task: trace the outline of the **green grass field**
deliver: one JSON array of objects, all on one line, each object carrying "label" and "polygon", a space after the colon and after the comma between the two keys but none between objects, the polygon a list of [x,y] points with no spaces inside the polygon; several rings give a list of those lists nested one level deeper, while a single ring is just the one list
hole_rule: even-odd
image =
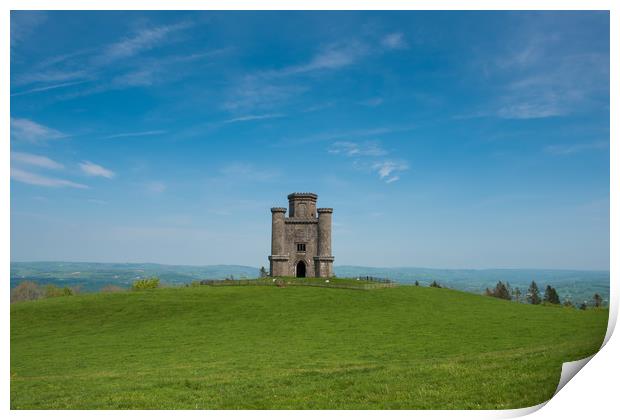
[{"label": "green grass field", "polygon": [[562,362],[582,358],[597,352],[605,334],[608,310],[580,310],[520,304],[451,290],[420,287],[399,287],[366,291],[312,287],[201,287],[195,287],[63,297],[11,304],[11,409],[95,409],[100,408],[173,409],[246,408],[287,409],[373,409],[377,408],[460,409],[516,408],[534,405],[549,399],[557,386]]}]

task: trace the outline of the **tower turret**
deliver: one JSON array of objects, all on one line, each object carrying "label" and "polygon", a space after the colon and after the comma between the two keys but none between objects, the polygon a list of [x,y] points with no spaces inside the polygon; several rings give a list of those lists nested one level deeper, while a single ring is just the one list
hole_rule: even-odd
[{"label": "tower turret", "polygon": [[316,218],[316,203],[318,196],[313,193],[293,193],[288,195],[289,205],[289,218]]},{"label": "tower turret", "polygon": [[315,263],[315,272],[318,277],[332,277],[333,265],[334,258],[331,254],[331,240],[332,218],[333,208],[317,208],[318,216],[317,255],[314,259]]},{"label": "tower turret", "polygon": [[288,256],[285,249],[285,218],[286,208],[279,207],[271,208],[272,216],[272,228],[271,255],[269,256],[270,266],[270,275],[277,276],[286,275],[286,268],[288,261]]}]

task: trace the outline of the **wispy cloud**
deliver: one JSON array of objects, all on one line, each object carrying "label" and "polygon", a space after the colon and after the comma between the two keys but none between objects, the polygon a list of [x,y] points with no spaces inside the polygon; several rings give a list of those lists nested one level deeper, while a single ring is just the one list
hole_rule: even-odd
[{"label": "wispy cloud", "polygon": [[350,157],[363,156],[382,156],[387,154],[388,152],[380,146],[379,142],[373,141],[369,141],[358,143],[347,141],[339,141],[334,143],[328,148],[328,152],[332,154],[342,154]]},{"label": "wispy cloud", "polygon": [[[364,171],[376,173],[382,181],[388,184],[398,181],[400,178],[399,174],[410,168],[406,160],[390,158],[390,153],[381,146],[380,142],[376,141],[355,142],[347,141],[338,141],[330,145],[326,151],[331,154],[344,156],[352,161],[353,167]],[[378,160],[375,158],[385,156],[384,160]]]},{"label": "wispy cloud", "polygon": [[546,28],[530,28],[526,33],[520,32],[514,42],[506,42],[506,50],[503,54],[482,58],[473,70],[485,76],[485,83],[496,84],[496,95],[485,108],[474,112],[469,117],[482,116],[493,116],[505,119],[535,119],[564,116],[586,111],[592,104],[608,102],[607,95],[609,91],[609,55],[595,51],[586,53],[567,53],[563,41]]},{"label": "wispy cloud", "polygon": [[222,106],[225,110],[232,111],[248,111],[272,109],[278,107],[292,98],[297,97],[308,91],[308,87],[298,83],[293,83],[277,81],[273,81],[252,76],[247,76],[232,84],[233,87],[226,94],[227,98],[224,102]]},{"label": "wispy cloud", "polygon": [[46,187],[67,187],[83,189],[89,188],[88,186],[63,179],[48,177],[41,175],[17,168],[11,168],[11,177],[13,180],[28,184]]},{"label": "wispy cloud", "polygon": [[238,80],[232,83],[232,87],[227,94],[228,98],[223,105],[224,109],[231,110],[244,109],[251,110],[256,108],[261,109],[275,108],[290,99],[298,97],[310,89],[307,82],[307,77],[325,72],[338,70],[352,65],[368,53],[368,49],[365,44],[355,41],[349,42],[337,42],[321,47],[308,61],[275,69],[263,70],[244,75]]},{"label": "wispy cloud", "polygon": [[373,163],[372,169],[376,171],[380,178],[387,183],[391,183],[396,181],[401,178],[395,174],[409,169],[409,165],[405,161],[385,160],[380,162]]},{"label": "wispy cloud", "polygon": [[45,126],[28,119],[20,118],[11,118],[11,139],[18,141],[23,141],[33,143],[38,143],[50,140],[62,138],[67,136],[59,131]]},{"label": "wispy cloud", "polygon": [[116,176],[114,172],[99,165],[89,161],[85,161],[79,164],[80,169],[88,176],[97,176],[104,177],[110,179]]},{"label": "wispy cloud", "polygon": [[161,45],[171,34],[188,28],[192,26],[191,22],[180,22],[175,24],[152,27],[141,29],[131,36],[125,38],[104,48],[102,54],[96,59],[96,63],[107,64],[111,62],[132,57],[144,51],[149,50]]},{"label": "wispy cloud", "polygon": [[381,43],[385,48],[390,49],[403,49],[407,48],[407,44],[404,38],[403,33],[392,33],[388,34],[382,38]]},{"label": "wispy cloud", "polygon": [[220,173],[223,177],[229,180],[234,179],[240,179],[258,181],[266,181],[274,179],[278,174],[276,171],[257,167],[252,164],[244,162],[233,162],[221,168]]},{"label": "wispy cloud", "polygon": [[20,152],[11,152],[11,161],[22,164],[48,169],[61,169],[65,166],[45,156],[26,153]]},{"label": "wispy cloud", "polygon": [[47,91],[57,89],[83,84],[89,82],[86,80],[82,81],[79,81],[62,83],[44,86],[30,89],[13,93],[9,96],[13,97],[17,96],[21,96],[34,93]]},{"label": "wispy cloud", "polygon": [[152,181],[146,184],[146,188],[147,192],[154,194],[160,194],[166,191],[167,190],[167,186],[164,182],[158,181]]},{"label": "wispy cloud", "polygon": [[269,119],[280,118],[284,116],[283,114],[263,114],[261,115],[247,115],[233,118],[226,120],[221,123],[226,124],[227,124],[239,122],[243,122],[257,120],[262,120]]},{"label": "wispy cloud", "polygon": [[346,43],[335,43],[322,48],[313,56],[311,60],[306,63],[291,66],[278,70],[265,73],[268,76],[275,76],[279,77],[325,70],[333,70],[342,68],[351,65],[367,53],[367,49],[364,44],[355,41]]},{"label": "wispy cloud", "polygon": [[23,41],[40,25],[47,20],[47,13],[43,11],[11,11],[10,22],[10,41],[12,50]]},{"label": "wispy cloud", "polygon": [[585,143],[573,144],[567,144],[549,145],[543,150],[547,153],[555,155],[569,155],[590,150],[609,150],[609,143],[605,141],[599,142]]},{"label": "wispy cloud", "polygon": [[220,54],[224,49],[191,54],[183,56],[173,55],[146,60],[142,57],[145,52],[176,41],[180,38],[173,36],[193,26],[192,22],[180,22],[174,24],[148,27],[137,30],[122,39],[99,48],[91,48],[51,57],[33,66],[28,73],[16,75],[12,80],[12,86],[31,87],[15,93],[11,96],[18,96],[64,88],[91,82],[93,86],[58,96],[57,100],[69,99],[81,96],[85,96],[110,90],[141,86],[150,86],[179,78],[191,70],[190,66],[183,68],[182,64]]},{"label": "wispy cloud", "polygon": [[130,137],[135,137],[154,136],[164,134],[168,132],[164,130],[149,130],[151,131],[129,132],[119,133],[105,136],[102,138],[107,139],[121,138]]},{"label": "wispy cloud", "polygon": [[372,127],[348,130],[337,130],[321,132],[306,136],[301,136],[288,139],[285,139],[283,143],[287,145],[294,145],[318,142],[330,141],[342,139],[347,139],[364,138],[385,135],[394,133],[410,131],[416,128],[414,125],[396,125],[394,126]]}]

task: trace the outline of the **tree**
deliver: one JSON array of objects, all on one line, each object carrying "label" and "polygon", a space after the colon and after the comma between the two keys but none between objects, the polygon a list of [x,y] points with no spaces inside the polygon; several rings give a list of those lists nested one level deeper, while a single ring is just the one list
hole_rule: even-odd
[{"label": "tree", "polygon": [[579,307],[580,310],[586,310],[587,306],[585,302],[583,302]]},{"label": "tree", "polygon": [[521,291],[518,287],[514,289],[513,293],[516,302],[520,302],[520,300],[522,293]]},{"label": "tree", "polygon": [[501,281],[499,281],[493,290],[488,288],[485,291],[485,295],[497,298],[508,300],[512,300],[511,292],[508,283],[505,284]]},{"label": "tree", "polygon": [[601,296],[597,293],[595,293],[593,297],[594,303],[594,307],[598,307],[597,308],[602,306],[603,300]]},{"label": "tree", "polygon": [[429,286],[429,287],[440,288],[442,287],[437,281],[433,280],[433,281]]},{"label": "tree", "polygon": [[261,266],[259,272],[259,274],[260,278],[264,278],[268,277],[268,273],[264,266]]},{"label": "tree", "polygon": [[419,281],[416,280],[414,284],[416,285],[414,286],[419,286]]},{"label": "tree", "polygon": [[508,288],[508,285],[503,283],[504,282],[499,281],[496,286],[494,292],[494,297],[506,300],[511,300],[511,294]]},{"label": "tree", "polygon": [[543,301],[546,303],[556,304],[560,304],[560,300],[556,290],[552,287],[549,285],[547,285],[545,291]]},{"label": "tree", "polygon": [[571,307],[574,308],[574,305],[570,299],[566,298],[563,303],[563,306],[567,307]]},{"label": "tree", "polygon": [[538,287],[534,280],[532,281],[528,289],[527,297],[527,301],[532,304],[540,304],[541,301]]}]

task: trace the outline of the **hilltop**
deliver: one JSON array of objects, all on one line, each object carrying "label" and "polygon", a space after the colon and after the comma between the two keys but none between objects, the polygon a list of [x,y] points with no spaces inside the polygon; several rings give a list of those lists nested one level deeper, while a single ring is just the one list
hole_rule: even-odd
[{"label": "hilltop", "polygon": [[[562,300],[567,298],[576,303],[591,299],[594,294],[599,293],[608,303],[609,295],[609,271],[598,271],[539,269],[441,269],[410,267],[381,267],[347,266],[334,266],[335,274],[340,277],[372,276],[386,278],[405,284],[411,284],[417,280],[422,284],[428,284],[435,280],[448,287],[474,293],[482,293],[485,289],[494,287],[498,281],[508,282],[512,286],[525,290],[533,279],[542,287],[548,284],[556,288]],[[232,276],[237,279],[244,278],[253,278],[258,275],[259,267],[239,265],[208,265],[204,266],[156,264],[152,263],[99,263],[77,262],[11,262],[11,288],[25,279],[62,286],[79,286],[85,291],[96,291],[109,284],[128,288],[136,278],[157,276],[165,283],[172,285],[182,285],[198,279],[222,279]]]},{"label": "hilltop", "polygon": [[219,287],[200,286],[136,292],[98,293],[11,304],[11,409],[64,408],[190,408],[424,408],[515,408],[535,405],[551,397],[557,385],[562,362],[584,358],[599,350],[606,330],[608,311],[604,309],[585,310],[522,304],[452,290],[407,286],[366,291],[309,287],[273,287],[265,286]]}]

